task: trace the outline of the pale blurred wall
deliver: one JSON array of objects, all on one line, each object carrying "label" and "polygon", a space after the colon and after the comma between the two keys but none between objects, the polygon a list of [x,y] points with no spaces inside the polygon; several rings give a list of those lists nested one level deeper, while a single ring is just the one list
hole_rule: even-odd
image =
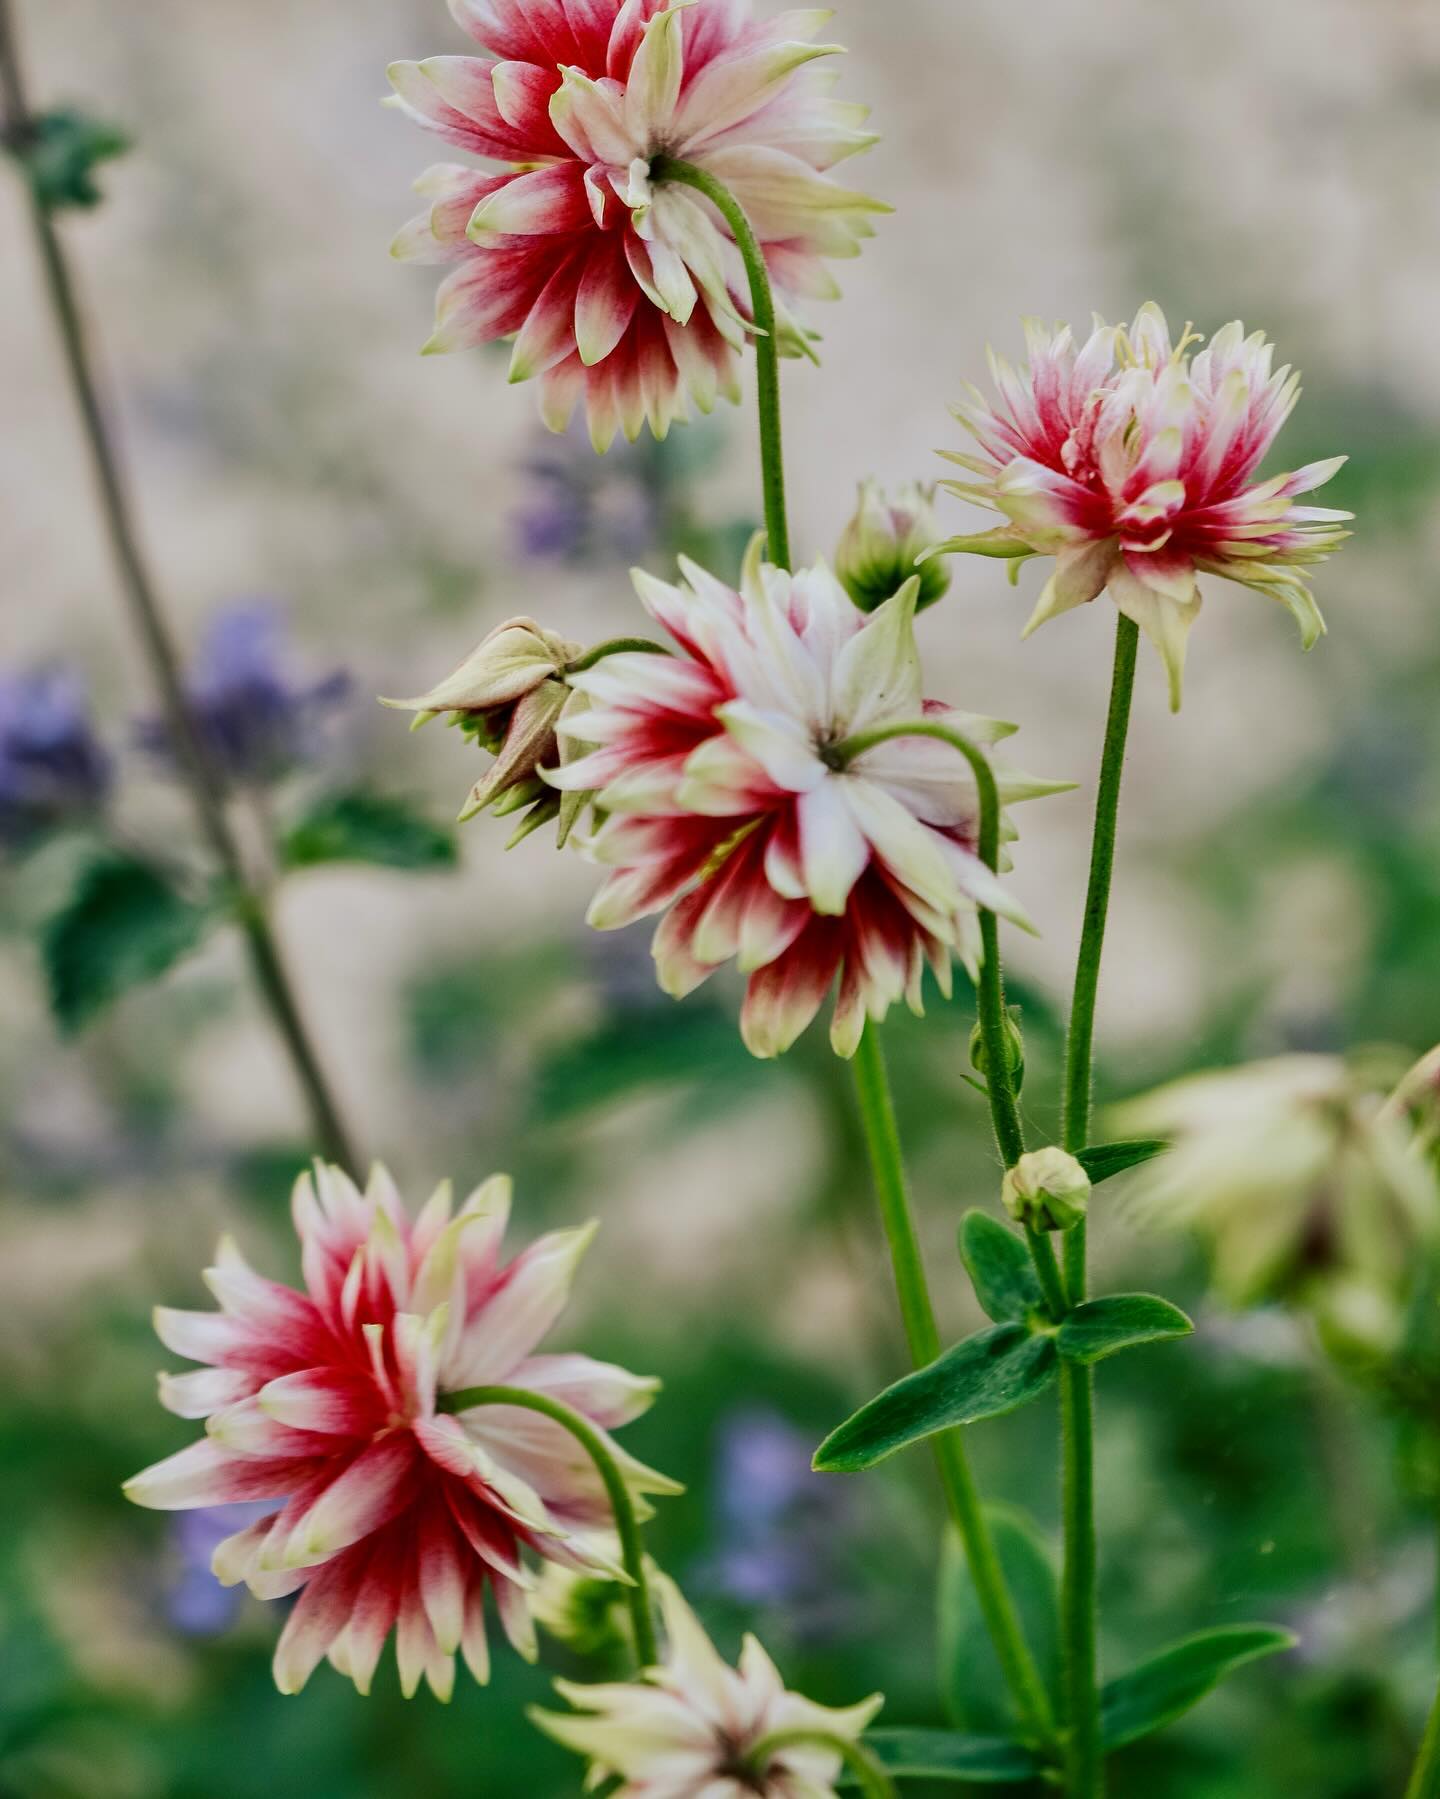
[{"label": "pale blurred wall", "polygon": [[[314,652],[351,661],[379,686],[406,692],[453,662],[494,619],[524,608],[591,639],[625,628],[634,611],[623,582],[521,572],[505,559],[518,449],[531,441],[533,397],[484,355],[420,361],[434,279],[390,264],[385,251],[420,167],[448,152],[378,106],[388,60],[465,48],[440,0],[255,0],[243,8],[202,0],[17,0],[37,97],[83,102],[134,130],[138,150],[104,173],[108,205],[65,225],[113,373],[154,560],[182,631],[228,595],[262,590],[289,597]],[[930,451],[957,438],[942,401],[983,369],[986,342],[1018,352],[1020,314],[1122,316],[1149,296],[1208,331],[1239,312],[1309,373],[1309,405],[1440,423],[1436,146],[1440,139],[1440,10],[1426,0],[1226,0],[1183,9],[1145,1],[890,0],[842,7],[831,32],[850,45],[844,92],[870,101],[884,144],[851,173],[898,207],[823,316],[825,368],[794,370],[785,393],[797,534],[804,549],[828,549],[861,475],[940,474]],[[1183,1018],[1228,952],[1192,899],[1147,867],[1146,847],[1221,825],[1234,795],[1283,778],[1332,736],[1355,667],[1395,664],[1435,637],[1430,543],[1401,551],[1363,535],[1317,582],[1334,635],[1304,662],[1287,616],[1239,590],[1217,591],[1196,634],[1185,713],[1170,719],[1153,657],[1144,663],[1116,928],[1132,953],[1114,958],[1101,1022],[1119,1040]],[[63,653],[82,662],[117,715],[146,691],[122,627],[14,181],[0,182],[0,542],[0,664]],[[310,877],[287,896],[286,921],[328,1049],[374,1141],[404,1142],[406,1097],[395,1081],[389,991],[425,947],[526,927],[573,928],[593,877],[535,845],[507,860],[483,824],[467,833],[468,879],[417,885],[348,871]],[[953,599],[926,621],[933,691],[1022,723],[1015,759],[1034,771],[1091,781],[1111,632],[1101,607],[1017,643],[1035,573],[1012,596],[992,563],[960,566]],[[1028,808],[1015,883],[1045,935],[1016,953],[1058,984],[1071,957],[1088,815],[1085,796]],[[289,1116],[285,1074],[258,1030],[218,1036],[193,1076],[197,1103],[238,1130]],[[393,733],[395,773],[446,811],[472,777],[453,738],[409,744]],[[1332,957],[1343,897],[1329,891],[1287,923],[1277,955]],[[713,513],[725,517],[754,492],[749,414],[735,418]],[[47,1033],[34,987],[12,972],[10,1064]]]}]

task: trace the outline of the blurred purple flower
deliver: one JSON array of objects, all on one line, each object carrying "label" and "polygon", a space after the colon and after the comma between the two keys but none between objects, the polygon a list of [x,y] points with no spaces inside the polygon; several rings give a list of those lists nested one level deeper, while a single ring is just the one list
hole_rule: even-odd
[{"label": "blurred purple flower", "polygon": [[[337,707],[350,692],[351,678],[339,669],[318,680],[305,679],[290,668],[285,619],[280,608],[268,601],[245,601],[223,607],[212,618],[186,680],[186,694],[197,725],[218,768],[228,780],[239,784],[264,785],[320,754]],[[140,741],[149,751],[171,757],[171,734],[163,719],[146,719],[139,726]]]},{"label": "blurred purple flower", "polygon": [[652,457],[642,448],[618,449],[602,461],[593,454],[587,434],[573,431],[541,450],[524,466],[529,485],[525,500],[512,515],[517,549],[524,560],[580,564],[594,561],[625,565],[641,558],[656,545],[661,510]]},{"label": "blurred purple flower", "polygon": [[211,1559],[218,1545],[232,1534],[280,1509],[280,1501],[262,1501],[223,1505],[177,1514],[171,1524],[171,1546],[177,1565],[164,1596],[164,1612],[174,1628],[186,1636],[209,1637],[223,1633],[235,1621],[244,1600],[245,1588],[224,1588],[211,1571]]},{"label": "blurred purple flower", "polygon": [[95,813],[103,806],[111,780],[111,761],[93,732],[84,687],[70,671],[56,669],[0,679],[0,842],[21,843],[52,826]]}]

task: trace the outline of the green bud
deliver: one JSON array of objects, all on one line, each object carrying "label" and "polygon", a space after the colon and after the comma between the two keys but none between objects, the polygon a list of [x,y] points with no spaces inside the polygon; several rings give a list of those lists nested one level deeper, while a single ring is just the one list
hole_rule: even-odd
[{"label": "green bud", "polygon": [[1014,1168],[1007,1170],[1002,1187],[1002,1201],[1008,1214],[1020,1224],[1042,1231],[1069,1231],[1086,1217],[1092,1181],[1079,1161],[1067,1152],[1052,1146],[1024,1154]]},{"label": "green bud", "polygon": [[933,507],[935,487],[914,483],[903,485],[891,501],[873,478],[861,484],[857,509],[842,536],[836,552],[835,571],[853,602],[868,614],[895,595],[913,575],[921,581],[916,610],[921,610],[941,599],[950,587],[949,565],[943,557],[931,557],[917,566],[917,559],[936,546],[943,537]]},{"label": "green bud", "polygon": [[[1007,1065],[1012,1088],[1018,1094],[1023,1085],[1025,1070],[1025,1048],[1020,1023],[1020,1007],[1012,1006],[1007,1009],[1005,1020],[1005,1044]],[[982,1025],[978,1020],[970,1037],[970,1058],[972,1066],[980,1077],[988,1082],[989,1070]]]}]

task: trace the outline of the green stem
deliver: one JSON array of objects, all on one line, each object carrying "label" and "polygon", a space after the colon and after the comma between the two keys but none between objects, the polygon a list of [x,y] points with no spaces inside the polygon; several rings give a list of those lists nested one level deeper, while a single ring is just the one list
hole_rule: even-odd
[{"label": "green stem", "polygon": [[879,1761],[860,1741],[824,1731],[796,1728],[777,1732],[763,1739],[746,1758],[758,1778],[763,1779],[771,1757],[790,1747],[816,1747],[830,1751],[840,1757],[853,1775],[863,1799],[896,1799],[897,1787]]},{"label": "green stem", "polygon": [[1440,1799],[1440,1692],[1438,1692],[1431,1710],[1416,1765],[1406,1792],[1406,1799]]},{"label": "green stem", "polygon": [[770,279],[762,247],[742,207],[731,192],[709,172],[694,164],[662,155],[653,162],[650,175],[655,182],[673,181],[694,188],[714,205],[728,225],[741,254],[751,288],[753,324],[756,336],[758,399],[765,520],[768,560],[777,567],[789,570],[791,563],[783,458],[777,316]]},{"label": "green stem", "polygon": [[620,653],[641,653],[668,656],[673,653],[660,643],[641,638],[623,637],[606,641],[585,652],[565,668],[565,675],[572,675],[587,672],[609,657]]},{"label": "green stem", "polygon": [[471,1388],[440,1396],[437,1409],[452,1416],[482,1407],[503,1406],[529,1411],[547,1417],[569,1432],[590,1457],[604,1485],[613,1511],[624,1567],[631,1584],[626,1590],[635,1640],[637,1667],[642,1672],[659,1664],[659,1655],[641,1531],[634,1501],[612,1453],[598,1431],[585,1418],[562,1403],[532,1390],[495,1385]]},{"label": "green stem", "polygon": [[[32,223],[46,288],[95,476],[100,509],[131,621],[150,665],[201,831],[236,901],[255,979],[286,1049],[310,1111],[317,1140],[326,1156],[358,1174],[358,1160],[313,1046],[263,895],[247,875],[244,856],[227,811],[225,785],[196,726],[185,695],[180,661],[139,544],[116,441],[111,433],[71,271],[53,220],[32,184],[28,182]],[[31,117],[9,1],[0,0],[0,138],[21,149],[31,132]]]},{"label": "green stem", "polygon": [[[942,1347],[915,1226],[888,1077],[878,1035],[873,1025],[867,1025],[853,1063],[859,1106],[909,1351],[915,1368],[926,1367],[938,1358]],[[951,1516],[960,1536],[988,1630],[1007,1683],[1023,1720],[1039,1741],[1053,1741],[1053,1724],[1048,1697],[1018,1620],[959,1431],[954,1429],[935,1438],[934,1452]]]},{"label": "green stem", "polygon": [[[1103,1747],[1100,1734],[1098,1660],[1098,1557],[1095,1518],[1094,1437],[1094,1378],[1090,1368],[1064,1361],[1061,1373],[1063,1436],[1062,1498],[1065,1538],[1062,1615],[1067,1703],[1067,1770],[1071,1799],[1100,1799],[1105,1787]],[[1122,614],[1118,621],[1112,687],[1097,794],[1090,873],[1066,1049],[1062,1144],[1076,1154],[1088,1146],[1092,1105],[1095,1014],[1114,865],[1120,800],[1139,641],[1138,627]],[[1066,1290],[1072,1304],[1083,1302],[1087,1292],[1087,1228],[1084,1221],[1069,1234],[1065,1255]]]}]

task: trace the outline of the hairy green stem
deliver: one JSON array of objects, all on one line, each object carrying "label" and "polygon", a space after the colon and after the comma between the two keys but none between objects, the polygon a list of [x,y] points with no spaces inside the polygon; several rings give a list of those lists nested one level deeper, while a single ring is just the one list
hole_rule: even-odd
[{"label": "hairy green stem", "polygon": [[897,1787],[876,1757],[859,1741],[826,1731],[798,1728],[777,1732],[761,1740],[746,1758],[758,1777],[763,1780],[770,1758],[790,1747],[815,1747],[830,1751],[840,1757],[852,1774],[863,1799],[896,1799]]},{"label": "hairy green stem", "polygon": [[[910,1355],[916,1368],[926,1367],[939,1357],[942,1347],[913,1216],[887,1071],[876,1028],[867,1024],[853,1065],[862,1121]],[[934,1439],[934,1453],[951,1516],[961,1539],[988,1630],[1008,1686],[1024,1722],[1040,1742],[1053,1740],[1053,1725],[1048,1696],[1022,1632],[959,1431],[951,1429]]]},{"label": "hairy green stem", "polygon": [[[107,420],[96,367],[67,258],[50,212],[30,183],[30,212],[44,281],[93,468],[101,514],[131,621],[152,670],[170,734],[203,835],[234,899],[256,983],[285,1046],[310,1112],[317,1141],[326,1156],[358,1174],[357,1156],[314,1047],[262,893],[249,878],[240,844],[228,816],[226,788],[191,714],[184,690],[180,661],[140,546],[117,445]],[[20,153],[30,135],[32,120],[9,0],[0,0],[0,137]]]},{"label": "hairy green stem", "polygon": [[[1067,1703],[1067,1772],[1071,1799],[1101,1799],[1105,1789],[1104,1756],[1100,1730],[1098,1644],[1098,1555],[1095,1518],[1094,1426],[1094,1378],[1092,1369],[1065,1361],[1060,1375],[1063,1434],[1062,1503],[1065,1538],[1065,1561],[1062,1588],[1062,1624]],[[1140,634],[1135,623],[1122,614],[1118,619],[1112,688],[1098,784],[1089,880],[1066,1047],[1062,1141],[1066,1149],[1076,1154],[1088,1146],[1092,1106],[1095,1014],[1114,865],[1120,800]],[[1080,1304],[1088,1294],[1087,1227],[1083,1221],[1068,1236],[1065,1267],[1067,1293],[1072,1304]]]},{"label": "hairy green stem", "polygon": [[789,570],[791,563],[783,457],[777,317],[768,270],[761,245],[742,207],[726,186],[700,166],[663,155],[652,164],[651,175],[654,182],[676,182],[694,188],[715,206],[729,227],[742,256],[751,288],[752,320],[756,335],[758,400],[765,520],[768,560],[777,567]]},{"label": "hairy green stem", "polygon": [[673,653],[663,645],[648,639],[629,637],[623,637],[605,641],[584,653],[566,667],[565,674],[572,675],[587,672],[609,657],[623,653],[641,653],[669,656]]},{"label": "hairy green stem", "polygon": [[585,1418],[562,1403],[532,1390],[495,1385],[465,1389],[439,1397],[438,1410],[453,1415],[484,1407],[501,1406],[525,1410],[547,1417],[565,1429],[587,1453],[599,1474],[612,1507],[624,1566],[631,1583],[626,1589],[635,1640],[637,1666],[641,1672],[659,1664],[659,1654],[642,1537],[635,1504],[613,1455],[597,1430]]}]

